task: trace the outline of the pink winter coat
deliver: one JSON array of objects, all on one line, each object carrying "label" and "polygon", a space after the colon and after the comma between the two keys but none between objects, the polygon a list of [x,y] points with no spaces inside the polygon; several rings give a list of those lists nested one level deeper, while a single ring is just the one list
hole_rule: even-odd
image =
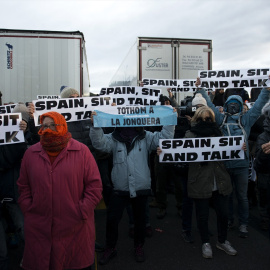
[{"label": "pink winter coat", "polygon": [[94,210],[101,198],[102,185],[98,168],[94,159],[88,148],[83,144],[71,138],[66,148],[62,150],[52,165],[47,154],[42,147],[40,143],[35,144],[27,150],[23,158],[20,174],[18,182],[20,196],[19,203],[25,218],[24,232],[25,234],[25,248],[23,258],[23,268],[31,270],[48,270],[79,269],[87,267],[94,262],[95,229],[94,218]]}]

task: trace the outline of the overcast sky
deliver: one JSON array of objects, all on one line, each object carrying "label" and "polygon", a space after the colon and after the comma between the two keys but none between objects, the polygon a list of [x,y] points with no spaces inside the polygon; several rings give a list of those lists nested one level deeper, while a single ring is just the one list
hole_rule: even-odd
[{"label": "overcast sky", "polygon": [[213,43],[213,69],[259,68],[270,67],[270,0],[180,0],[176,1],[166,0],[157,0],[153,1],[147,0],[75,0],[66,0],[60,1],[48,0],[44,1],[40,0],[0,0],[0,28],[69,31],[82,31],[85,37],[89,71],[90,75],[91,91],[108,85],[114,74],[138,36],[147,37],[189,38],[204,39],[211,39]]}]

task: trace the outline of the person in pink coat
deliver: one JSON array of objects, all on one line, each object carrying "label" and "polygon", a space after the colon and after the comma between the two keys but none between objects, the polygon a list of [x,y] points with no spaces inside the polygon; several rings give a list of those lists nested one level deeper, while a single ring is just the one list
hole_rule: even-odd
[{"label": "person in pink coat", "polygon": [[95,230],[94,219],[94,209],[101,199],[102,185],[98,168],[94,159],[88,147],[72,138],[68,131],[67,124],[63,116],[56,112],[48,112],[41,116],[40,142],[30,147],[23,157],[18,185],[20,196],[18,201],[24,215],[25,225],[25,246],[22,264],[22,269],[37,270],[48,270],[81,269],[89,267],[94,261]]}]

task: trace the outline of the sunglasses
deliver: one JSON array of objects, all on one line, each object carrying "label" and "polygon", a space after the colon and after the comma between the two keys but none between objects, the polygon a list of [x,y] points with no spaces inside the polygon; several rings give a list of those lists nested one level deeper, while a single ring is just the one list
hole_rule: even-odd
[{"label": "sunglasses", "polygon": [[209,122],[213,122],[211,117],[208,117],[204,118],[200,117],[196,120],[198,121],[202,122],[200,121]]}]

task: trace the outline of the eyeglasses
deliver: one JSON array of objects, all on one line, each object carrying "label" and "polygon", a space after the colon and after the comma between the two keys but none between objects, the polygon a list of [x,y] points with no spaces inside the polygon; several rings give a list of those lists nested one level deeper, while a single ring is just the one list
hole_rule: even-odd
[{"label": "eyeglasses", "polygon": [[43,129],[47,129],[48,128],[53,129],[57,126],[61,126],[63,125],[59,124],[51,123],[53,124],[45,125],[40,125],[40,128]]},{"label": "eyeglasses", "polygon": [[204,118],[200,117],[196,120],[199,121],[212,122],[213,122],[211,117],[208,117]]}]

